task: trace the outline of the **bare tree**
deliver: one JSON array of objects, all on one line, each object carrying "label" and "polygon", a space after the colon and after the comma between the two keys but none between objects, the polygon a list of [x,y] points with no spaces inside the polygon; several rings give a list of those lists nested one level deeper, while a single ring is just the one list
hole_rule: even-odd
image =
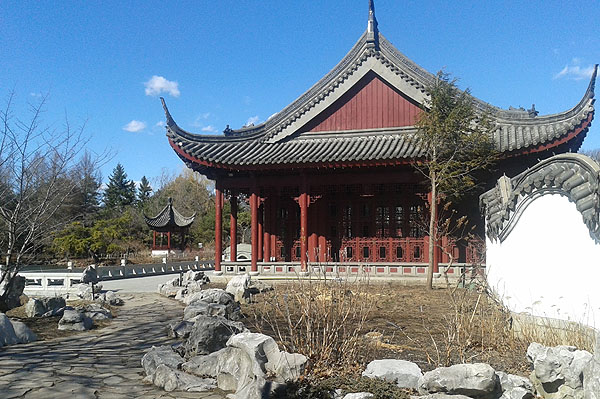
[{"label": "bare tree", "polygon": [[[432,289],[434,254],[434,249],[441,237],[438,219],[440,202],[450,199],[458,199],[466,192],[477,185],[474,172],[489,167],[497,158],[490,132],[492,127],[487,117],[476,110],[473,100],[468,90],[462,91],[457,88],[455,80],[451,80],[448,74],[438,72],[436,79],[428,89],[429,98],[417,123],[418,130],[415,137],[422,150],[422,157],[416,168],[422,172],[429,184],[430,191],[429,240],[429,265],[427,277],[427,287]],[[447,226],[444,230],[453,230]]]},{"label": "bare tree", "polygon": [[[26,120],[15,116],[13,112],[15,95],[12,91],[7,97],[6,106],[0,113],[2,136],[0,144],[0,226],[1,230],[0,249],[4,255],[0,271],[0,312],[6,305],[6,297],[26,257],[34,253],[52,233],[71,220],[74,216],[61,211],[76,188],[78,183],[74,176],[80,156],[89,140],[84,134],[84,124],[73,129],[66,119],[61,129],[41,126],[41,119],[48,96],[43,96],[37,104],[29,104],[29,116]],[[92,161],[97,167],[101,161],[106,159],[107,154],[103,154]]]}]

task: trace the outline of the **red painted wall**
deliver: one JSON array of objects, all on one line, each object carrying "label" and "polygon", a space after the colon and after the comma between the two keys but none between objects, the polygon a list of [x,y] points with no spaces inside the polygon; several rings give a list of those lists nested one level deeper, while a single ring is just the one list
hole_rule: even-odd
[{"label": "red painted wall", "polygon": [[310,122],[302,129],[303,133],[308,131],[315,132],[347,130],[356,130],[410,126],[416,122],[420,108],[374,73],[369,73],[350,90],[346,93],[331,106]]}]

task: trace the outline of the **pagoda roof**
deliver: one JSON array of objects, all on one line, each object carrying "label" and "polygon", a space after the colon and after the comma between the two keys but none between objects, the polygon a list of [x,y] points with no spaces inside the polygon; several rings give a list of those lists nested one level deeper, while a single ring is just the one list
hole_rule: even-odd
[{"label": "pagoda roof", "polygon": [[[426,90],[437,77],[415,63],[395,48],[378,30],[373,8],[371,3],[368,28],[344,58],[330,72],[292,103],[263,123],[235,130],[227,128],[222,135],[203,135],[190,133],[180,128],[172,117],[163,98],[161,98],[167,121],[167,136],[171,145],[182,160],[194,169],[206,174],[215,169],[242,170],[274,169],[282,167],[337,167],[352,164],[366,164],[381,165],[409,163],[421,155],[421,150],[413,138],[416,128],[413,123],[406,122],[396,126],[362,128],[311,130],[307,127],[312,126],[333,108],[338,108],[357,87],[375,79],[385,83],[391,92],[412,107],[422,108],[428,99]],[[577,151],[588,130],[594,115],[594,91],[598,65],[596,65],[588,87],[579,103],[567,111],[539,117],[537,110],[502,109],[475,98],[473,103],[477,109],[488,114],[495,127],[492,133],[498,151],[512,155],[545,151],[567,143],[566,150]]]},{"label": "pagoda roof", "polygon": [[167,205],[154,217],[150,217],[143,215],[146,222],[150,229],[158,231],[167,231],[188,228],[194,221],[196,213],[189,217],[182,216],[173,206],[172,198],[169,197]]}]

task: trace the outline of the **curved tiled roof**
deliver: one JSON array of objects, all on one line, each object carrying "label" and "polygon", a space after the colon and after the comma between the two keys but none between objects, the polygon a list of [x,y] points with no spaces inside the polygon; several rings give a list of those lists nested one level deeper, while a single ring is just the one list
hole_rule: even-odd
[{"label": "curved tiled roof", "polygon": [[540,196],[547,194],[559,194],[567,197],[570,201],[574,202],[592,236],[596,241],[600,241],[600,165],[589,157],[579,154],[560,154],[540,162],[526,171],[512,178],[504,176],[499,179],[495,187],[480,196],[480,202],[485,214],[487,235],[492,240],[502,242],[510,233],[518,221],[522,213],[531,202]]},{"label": "curved tiled roof", "polygon": [[[372,71],[383,77],[415,102],[422,104],[427,100],[426,89],[436,78],[400,52],[376,30],[372,32],[367,30],[340,63],[318,82],[291,104],[262,124],[237,130],[226,129],[223,135],[198,135],[184,131],[174,121],[162,99],[167,121],[167,135],[172,146],[184,161],[206,168],[241,169],[264,168],[276,168],[283,165],[313,165],[322,166],[343,162],[379,161],[384,162],[408,162],[421,153],[411,137],[415,131],[415,127],[393,128],[305,135],[298,133],[304,125],[342,96],[357,81],[367,73]],[[489,114],[495,127],[492,134],[498,150],[508,154],[542,151],[572,140],[578,136],[579,140],[573,149],[577,150],[591,123],[594,113],[594,92],[597,69],[597,64],[588,88],[580,102],[570,110],[552,115],[538,116],[536,111],[504,110],[474,98],[474,103],[477,108]]]},{"label": "curved tiled roof", "polygon": [[167,230],[171,228],[180,229],[189,227],[195,219],[196,213],[189,217],[182,216],[173,206],[172,202],[172,198],[168,198],[168,204],[154,217],[149,217],[143,214],[145,221],[150,228],[154,230]]}]

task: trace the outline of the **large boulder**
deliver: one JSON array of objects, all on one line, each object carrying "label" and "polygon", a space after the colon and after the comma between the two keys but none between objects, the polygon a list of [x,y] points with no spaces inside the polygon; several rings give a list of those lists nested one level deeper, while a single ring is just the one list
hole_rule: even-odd
[{"label": "large boulder", "polygon": [[409,361],[393,359],[382,359],[380,360],[375,360],[369,363],[366,369],[362,374],[362,376],[370,378],[376,378],[397,384],[401,388],[417,389],[419,380],[424,375],[418,365]]},{"label": "large boulder", "polygon": [[343,399],[369,399],[374,398],[374,395],[372,393],[366,392],[359,392],[357,393],[349,393],[344,396]]},{"label": "large boulder", "polygon": [[227,397],[235,399],[260,399],[269,396],[271,392],[286,382],[297,380],[303,372],[307,362],[307,358],[300,354],[292,354],[280,351],[273,339],[265,335],[247,332],[230,336],[226,347],[210,354],[193,357],[182,365],[183,371],[199,376],[211,376],[216,378],[217,386],[223,390],[236,392]]},{"label": "large boulder", "polygon": [[234,299],[233,295],[221,289],[212,288],[214,289],[209,289],[198,292],[184,298],[184,303],[190,305],[195,302],[200,301],[208,303],[223,305],[225,306],[225,317],[231,320],[241,320],[241,312],[239,303]]},{"label": "large boulder", "polygon": [[82,283],[87,284],[96,283],[99,281],[96,266],[92,264],[85,268],[83,272],[82,271],[81,279]]},{"label": "large boulder", "polygon": [[4,296],[4,306],[6,306],[6,310],[8,310],[21,306],[21,297],[23,294],[26,279],[22,276],[17,275],[13,277],[12,283],[8,286],[7,282],[3,282],[0,286],[0,296]]},{"label": "large boulder", "polygon": [[496,373],[499,379],[500,388],[501,394],[500,399],[532,399],[535,395],[535,391],[533,385],[530,380],[524,377],[505,373],[505,372],[498,371]]},{"label": "large boulder", "polygon": [[92,319],[87,316],[81,311],[74,309],[70,308],[66,308],[63,315],[58,324],[58,330],[64,330],[83,331],[91,329],[93,325]]},{"label": "large boulder", "polygon": [[15,334],[17,338],[18,342],[23,344],[33,342],[37,340],[36,334],[32,332],[26,324],[22,322],[14,320],[11,320]]},{"label": "large boulder", "polygon": [[47,317],[54,316],[62,314],[66,305],[66,300],[62,297],[48,297],[46,298],[30,298],[25,306],[25,312],[28,317]]},{"label": "large boulder", "polygon": [[25,312],[27,316],[31,318],[34,317],[39,317],[46,313],[46,309],[41,299],[35,298],[29,298],[29,299],[25,306]]},{"label": "large boulder", "polygon": [[11,345],[19,343],[19,341],[14,329],[13,325],[9,318],[3,313],[0,313],[0,347],[5,346]]},{"label": "large boulder", "polygon": [[208,354],[219,350],[225,347],[228,340],[232,335],[240,333],[246,329],[241,322],[234,322],[220,316],[197,316],[188,338],[184,344],[184,348],[187,359],[197,355]]},{"label": "large boulder", "polygon": [[531,343],[528,348],[527,353],[527,357],[531,364],[533,369],[530,378],[537,392],[546,399],[561,399],[564,397],[583,398],[583,392],[584,370],[588,364],[592,360],[592,356],[589,352],[578,350],[572,346],[565,346],[547,347],[537,343]]},{"label": "large boulder", "polygon": [[196,300],[185,307],[183,320],[190,320],[200,315],[205,316],[219,316],[223,317],[228,318],[229,314],[226,305],[215,303],[210,303],[200,300]]},{"label": "large boulder", "polygon": [[78,284],[73,286],[74,290],[74,297],[85,300],[90,301],[94,300],[99,294],[99,293],[102,288],[102,284],[96,284],[93,286],[90,284]]},{"label": "large boulder", "polygon": [[158,366],[163,364],[174,369],[178,369],[185,360],[169,346],[162,346],[156,347],[154,346],[146,352],[142,358],[141,363],[146,375],[150,376],[155,372]]},{"label": "large boulder", "polygon": [[494,370],[490,365],[482,363],[476,363],[474,364],[459,364],[448,367],[443,367],[427,372],[419,379],[418,386],[418,390],[422,394],[441,392],[453,395],[463,395],[473,397],[479,397],[491,395],[496,390],[498,383],[498,378]]}]

